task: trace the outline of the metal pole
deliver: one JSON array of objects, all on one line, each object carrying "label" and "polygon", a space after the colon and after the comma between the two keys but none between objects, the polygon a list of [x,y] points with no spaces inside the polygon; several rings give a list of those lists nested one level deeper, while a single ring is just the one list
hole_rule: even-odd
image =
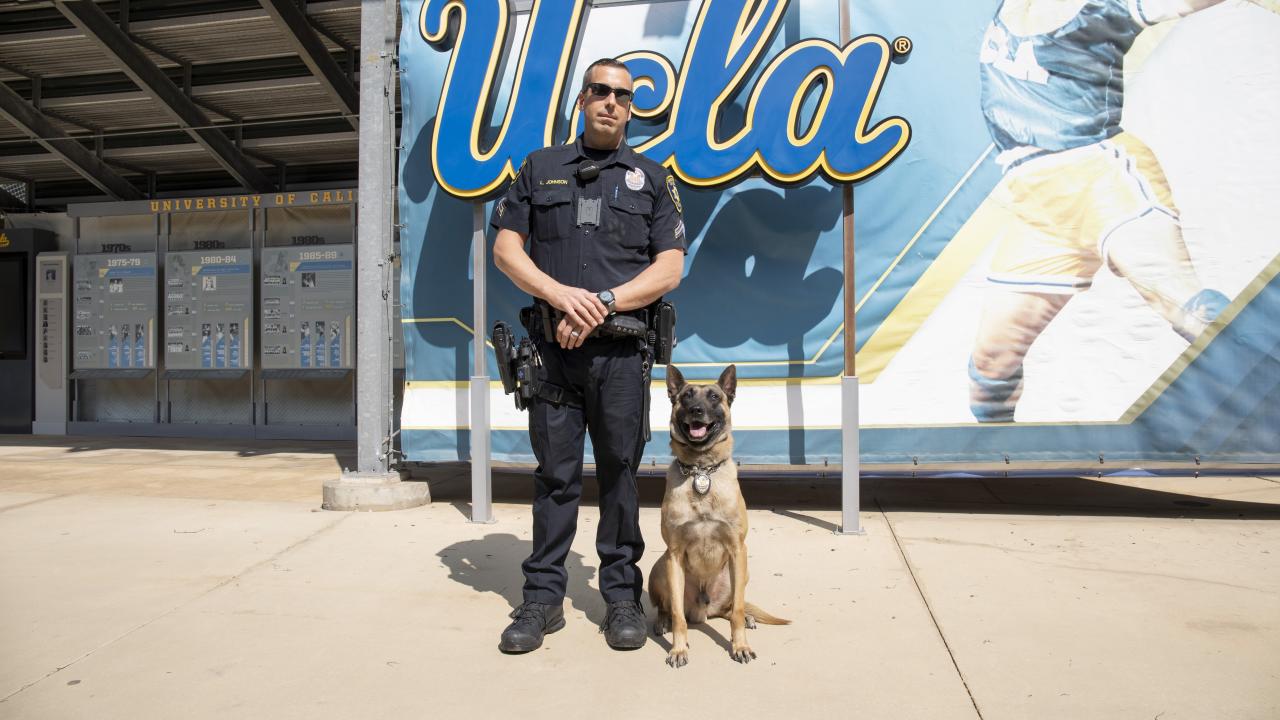
[{"label": "metal pole", "polygon": [[357,406],[357,468],[344,471],[338,480],[324,482],[323,508],[331,510],[391,510],[415,507],[430,501],[429,486],[424,482],[404,482],[390,469],[393,447],[391,415],[393,406],[392,371],[393,244],[392,239],[393,148],[395,83],[394,56],[396,0],[363,0],[361,4],[359,181],[356,253],[358,268],[356,280],[357,318],[356,400]]},{"label": "metal pole", "polygon": [[393,244],[392,239],[393,148],[395,83],[394,56],[396,0],[362,0],[361,9],[359,164],[359,187],[356,249],[357,351],[356,356],[357,468],[345,470],[339,479],[324,482],[323,508],[331,510],[392,510],[413,507],[429,502],[429,486],[423,482],[404,482],[390,469],[393,449],[391,414],[393,408],[392,371]]},{"label": "metal pole", "polygon": [[384,0],[375,4],[381,7],[383,41],[379,47],[381,64],[380,69],[381,103],[377,116],[383,127],[379,146],[385,165],[382,175],[388,190],[381,195],[384,233],[380,234],[380,316],[382,320],[379,339],[380,394],[382,407],[379,451],[384,468],[389,470],[395,455],[394,421],[395,403],[395,361],[393,333],[401,331],[395,303],[395,284],[399,282],[396,270],[394,237],[400,231],[397,223],[395,196],[398,191],[396,180],[396,85],[399,78],[395,52],[398,0]]},{"label": "metal pole", "polygon": [[486,329],[488,325],[486,308],[487,273],[485,220],[484,205],[477,202],[473,207],[473,342],[473,371],[470,380],[470,432],[472,503],[471,523],[495,523],[492,511],[492,483],[490,453],[490,437],[489,378],[487,371]]},{"label": "metal pole", "polygon": [[384,251],[390,240],[390,218],[384,202],[391,192],[389,156],[387,152],[391,131],[386,113],[387,96],[384,80],[388,75],[391,59],[387,42],[385,1],[364,1],[361,7],[362,60],[360,100],[363,125],[359,133],[359,181],[357,235],[357,345],[359,349],[356,371],[357,397],[357,470],[361,473],[386,474],[389,470],[388,456],[382,449],[389,413],[383,389],[385,380],[382,375],[387,364],[385,339],[388,332],[384,282],[389,253]]},{"label": "metal pole", "polygon": [[[859,434],[859,385],[856,374],[856,308],[854,204],[854,194],[851,184],[842,187],[844,210],[843,216],[844,302],[844,374],[841,381],[842,432],[841,524],[838,533],[848,535],[865,534],[860,525],[860,457]],[[840,32],[842,45],[847,44],[851,38],[849,0],[840,0]]]}]

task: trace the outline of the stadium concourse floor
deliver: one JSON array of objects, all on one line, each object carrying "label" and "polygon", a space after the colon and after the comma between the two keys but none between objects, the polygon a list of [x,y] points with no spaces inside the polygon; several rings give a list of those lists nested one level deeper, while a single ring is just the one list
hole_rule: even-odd
[{"label": "stadium concourse floor", "polygon": [[[833,478],[781,476],[743,480],[751,518],[749,599],[795,624],[748,631],[758,659],[744,667],[729,660],[726,620],[690,629],[690,666],[676,671],[663,664],[669,639],[654,639],[634,653],[611,652],[596,629],[605,608],[596,590],[593,497],[590,492],[569,566],[568,625],[529,656],[503,656],[495,647],[507,613],[521,597],[520,561],[530,548],[529,472],[503,469],[495,475],[495,524],[469,523],[469,470],[464,464],[418,467],[417,480],[431,484],[432,505],[385,514],[320,511],[321,482],[353,461],[349,444],[1,436],[0,450],[0,718],[448,718],[700,717],[959,718],[1280,718],[1280,478],[1267,476],[1130,478],[867,479],[863,487],[863,536],[837,536],[839,484]],[[641,478],[646,572],[663,550],[658,531],[661,478]]]}]

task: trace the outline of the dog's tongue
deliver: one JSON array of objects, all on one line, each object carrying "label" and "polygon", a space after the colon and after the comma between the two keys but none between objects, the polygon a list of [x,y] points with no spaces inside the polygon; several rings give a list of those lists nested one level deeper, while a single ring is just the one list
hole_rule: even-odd
[{"label": "dog's tongue", "polygon": [[700,423],[690,423],[689,427],[691,439],[701,439],[705,437],[707,433],[708,427],[707,425]]}]

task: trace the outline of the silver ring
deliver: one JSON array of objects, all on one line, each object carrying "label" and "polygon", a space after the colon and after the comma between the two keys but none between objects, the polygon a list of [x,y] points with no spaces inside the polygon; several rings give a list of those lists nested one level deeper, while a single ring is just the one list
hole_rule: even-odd
[{"label": "silver ring", "polygon": [[577,331],[573,331],[570,333],[571,337],[579,337],[580,333]]}]

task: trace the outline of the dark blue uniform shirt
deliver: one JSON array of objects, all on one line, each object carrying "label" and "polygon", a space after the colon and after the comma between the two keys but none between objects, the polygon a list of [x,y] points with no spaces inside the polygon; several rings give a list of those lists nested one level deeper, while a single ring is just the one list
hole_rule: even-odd
[{"label": "dark blue uniform shirt", "polygon": [[[506,193],[495,205],[490,224],[496,228],[512,230],[529,236],[531,259],[540,270],[562,284],[598,292],[622,285],[647,268],[658,253],[673,249],[687,250],[679,197],[674,178],[659,164],[639,154],[624,143],[611,157],[599,162],[602,168],[598,176],[586,183],[578,179],[577,170],[588,159],[580,136],[574,143],[537,150],[528,156]],[[579,224],[579,198],[600,199],[599,224]]]}]

